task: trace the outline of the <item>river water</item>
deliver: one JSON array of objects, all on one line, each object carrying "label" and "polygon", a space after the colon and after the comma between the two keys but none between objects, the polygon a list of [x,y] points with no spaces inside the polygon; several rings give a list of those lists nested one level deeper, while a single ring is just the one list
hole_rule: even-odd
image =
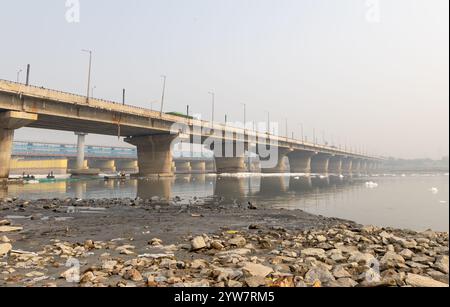
[{"label": "river water", "polygon": [[449,231],[449,174],[423,174],[360,176],[319,176],[269,175],[241,175],[231,176],[199,175],[181,175],[171,179],[135,179],[106,181],[102,179],[86,180],[58,180],[57,182],[16,185],[0,188],[0,197],[18,197],[24,199],[62,198],[67,197],[90,198],[119,198],[130,197],[151,198],[156,196],[171,199],[177,196],[183,198],[206,197],[215,195],[222,198],[224,204],[242,203],[250,201],[260,207],[270,207],[290,209],[301,209],[308,212],[325,216],[348,219],[362,224],[411,229],[420,231],[430,229],[441,231]]}]

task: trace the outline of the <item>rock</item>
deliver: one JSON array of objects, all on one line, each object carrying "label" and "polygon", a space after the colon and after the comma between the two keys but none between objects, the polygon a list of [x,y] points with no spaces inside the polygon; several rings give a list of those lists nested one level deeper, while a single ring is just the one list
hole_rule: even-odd
[{"label": "rock", "polygon": [[0,244],[0,257],[2,257],[7,254],[12,250],[12,245],[9,243],[3,243],[5,244]]},{"label": "rock", "polygon": [[414,274],[408,273],[406,279],[406,284],[407,284],[414,287],[447,287],[450,285],[435,280],[431,278]]},{"label": "rock", "polygon": [[83,275],[80,280],[80,283],[85,283],[94,282],[96,277],[95,276],[93,272],[89,271],[84,274]]},{"label": "rock", "polygon": [[316,238],[319,243],[322,243],[327,241],[327,238],[326,237],[322,235],[318,235]]},{"label": "rock", "polygon": [[208,266],[208,262],[207,264],[206,260],[201,259],[197,259],[192,261],[190,267],[193,269],[203,269],[207,267]]},{"label": "rock", "polygon": [[153,238],[149,243],[150,245],[155,246],[160,246],[164,243],[163,242],[162,240],[157,238]]},{"label": "rock", "polygon": [[139,271],[135,269],[130,269],[126,271],[123,277],[125,279],[130,280],[136,282],[142,281],[143,279],[143,278]]},{"label": "rock", "polygon": [[415,255],[412,251],[408,249],[406,249],[402,250],[399,254],[401,256],[405,259],[410,260]]},{"label": "rock", "polygon": [[333,271],[333,275],[334,277],[339,279],[342,278],[347,278],[352,277],[350,273],[342,266],[337,266]]},{"label": "rock", "polygon": [[264,277],[260,276],[250,276],[252,277],[248,277],[245,279],[245,283],[246,283],[248,287],[254,288],[267,285],[266,284],[266,280]]},{"label": "rock", "polygon": [[216,254],[216,256],[221,257],[233,256],[234,255],[244,256],[252,252],[251,251],[250,249],[243,248],[239,248],[241,249],[236,249],[220,252]]},{"label": "rock", "polygon": [[113,260],[108,260],[110,261],[104,261],[102,265],[102,269],[105,270],[110,271],[114,270],[115,266],[119,263],[118,262]]},{"label": "rock", "polygon": [[224,245],[220,242],[216,240],[212,242],[211,245],[212,248],[217,250],[221,250],[224,249]]},{"label": "rock", "polygon": [[84,247],[89,250],[92,249],[96,248],[95,247],[95,245],[93,241],[91,240],[86,240],[84,244]]},{"label": "rock", "polygon": [[244,285],[241,282],[233,280],[229,280],[228,283],[228,287],[233,288],[233,287],[240,288]]},{"label": "rock", "polygon": [[5,243],[10,243],[11,241],[7,236],[3,236],[1,237],[0,238],[0,242]]},{"label": "rock", "polygon": [[348,262],[354,262],[359,264],[361,263],[366,265],[374,262],[375,258],[372,254],[366,253],[362,253],[358,251],[356,252],[352,252],[349,257]]},{"label": "rock", "polygon": [[305,276],[305,281],[309,284],[313,284],[319,282],[323,284],[327,284],[331,282],[336,281],[335,280],[334,276],[330,273],[330,271],[324,268],[318,267],[314,267],[308,271]]},{"label": "rock", "polygon": [[6,220],[0,220],[0,226],[6,226],[11,224],[10,221]]},{"label": "rock", "polygon": [[416,256],[412,258],[412,260],[413,262],[424,263],[424,264],[429,263],[431,262],[432,264],[435,260],[435,258],[423,255],[421,256]]},{"label": "rock", "polygon": [[368,226],[364,226],[361,228],[361,232],[367,234],[371,234],[377,230],[377,228],[375,226],[367,225]]},{"label": "rock", "polygon": [[350,288],[356,287],[358,284],[357,282],[350,278],[340,278],[333,284],[339,287],[343,287]]},{"label": "rock", "polygon": [[321,258],[325,257],[325,250],[321,249],[313,248],[309,248],[301,250],[301,256],[306,257],[317,257]]},{"label": "rock", "polygon": [[196,251],[202,249],[206,247],[206,243],[203,237],[201,236],[197,236],[191,240],[191,250]]},{"label": "rock", "polygon": [[436,261],[434,265],[434,267],[440,271],[445,274],[449,274],[449,257],[447,256],[439,256]]},{"label": "rock", "polygon": [[61,273],[60,277],[66,279],[67,282],[74,282],[78,283],[80,280],[80,276],[79,274],[80,272],[78,267],[72,267],[62,273]]},{"label": "rock", "polygon": [[242,268],[243,272],[249,277],[254,276],[266,277],[268,275],[273,272],[273,268],[259,264],[248,262],[246,262]]},{"label": "rock", "polygon": [[246,239],[244,237],[240,236],[236,236],[228,241],[228,242],[230,245],[240,247],[244,247],[246,244]]},{"label": "rock", "polygon": [[384,269],[395,268],[399,266],[399,264],[405,264],[405,259],[401,256],[398,254],[394,252],[386,252],[382,259],[380,261],[380,267]]},{"label": "rock", "polygon": [[427,231],[421,233],[422,235],[431,240],[436,240],[438,236],[437,237],[437,233],[431,230],[427,230]]},{"label": "rock", "polygon": [[23,229],[23,227],[17,226],[0,226],[0,233],[15,232],[24,230]]}]

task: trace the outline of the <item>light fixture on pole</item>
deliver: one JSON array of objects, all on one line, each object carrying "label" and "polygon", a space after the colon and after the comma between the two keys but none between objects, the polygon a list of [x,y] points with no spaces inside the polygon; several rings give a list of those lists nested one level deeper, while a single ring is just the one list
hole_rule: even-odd
[{"label": "light fixture on pole", "polygon": [[18,84],[20,81],[20,75],[23,70],[21,69],[20,68],[17,72],[17,80],[16,78]]},{"label": "light fixture on pole", "polygon": [[162,80],[163,78],[163,83],[162,96],[161,101],[160,116],[162,117],[164,105],[165,94],[166,88],[166,84],[167,76],[165,75],[161,75]]},{"label": "light fixture on pole", "polygon": [[88,72],[87,89],[86,102],[89,103],[90,89],[91,76],[92,62],[92,51],[90,50],[83,49],[82,52],[85,52],[89,54],[89,59]]}]

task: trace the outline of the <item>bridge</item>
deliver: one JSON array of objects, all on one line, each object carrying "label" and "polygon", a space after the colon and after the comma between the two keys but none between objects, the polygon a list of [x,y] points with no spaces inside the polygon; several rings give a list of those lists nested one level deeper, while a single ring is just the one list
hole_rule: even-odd
[{"label": "bridge", "polygon": [[85,138],[87,133],[125,137],[127,142],[137,147],[139,176],[173,176],[172,143],[181,138],[186,142],[201,144],[214,151],[216,169],[217,173],[235,173],[245,171],[245,152],[250,151],[260,156],[263,165],[262,172],[284,172],[284,157],[288,158],[292,173],[358,172],[376,167],[383,160],[379,157],[368,155],[330,146],[325,146],[254,130],[234,127],[224,124],[166,114],[146,109],[64,92],[7,81],[0,79],[0,178],[8,178],[14,130],[23,127],[28,127],[75,132],[78,136],[77,153],[77,167],[83,169]]}]

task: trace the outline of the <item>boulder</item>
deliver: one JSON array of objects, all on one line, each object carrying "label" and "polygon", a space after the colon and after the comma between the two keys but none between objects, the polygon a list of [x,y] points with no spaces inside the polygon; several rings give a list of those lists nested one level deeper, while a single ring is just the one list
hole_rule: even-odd
[{"label": "boulder", "polygon": [[431,278],[414,274],[408,273],[407,277],[406,278],[406,284],[411,286],[414,287],[447,287],[450,285],[435,280]]},{"label": "boulder", "polygon": [[309,248],[301,250],[301,256],[306,257],[317,257],[321,258],[325,257],[325,250],[321,249],[313,248]]},{"label": "boulder", "polygon": [[449,257],[447,256],[439,256],[436,261],[434,265],[434,267],[440,271],[445,274],[449,274]]},{"label": "boulder", "polygon": [[308,271],[305,276],[305,281],[309,284],[314,284],[318,282],[322,284],[328,284],[331,282],[335,281],[335,277],[331,273],[330,271],[322,267],[314,267]]},{"label": "boulder", "polygon": [[244,247],[246,244],[246,239],[244,237],[240,236],[236,236],[228,241],[228,243],[232,246],[240,247]]},{"label": "boulder", "polygon": [[265,266],[261,264],[258,264],[250,262],[246,262],[242,268],[242,269],[246,276],[250,276],[248,277],[254,276],[265,277],[269,275],[269,274],[273,272],[273,270],[271,267]]},{"label": "boulder", "polygon": [[206,243],[203,237],[201,236],[197,236],[191,240],[191,249],[194,251],[202,249],[206,247]]},{"label": "boulder", "polygon": [[383,269],[395,268],[399,266],[399,264],[405,264],[405,259],[397,253],[388,251],[390,252],[386,252],[382,259],[380,260],[380,264]]},{"label": "boulder", "polygon": [[9,243],[3,243],[5,244],[0,244],[0,257],[1,257],[9,253],[12,249],[12,245]]}]

